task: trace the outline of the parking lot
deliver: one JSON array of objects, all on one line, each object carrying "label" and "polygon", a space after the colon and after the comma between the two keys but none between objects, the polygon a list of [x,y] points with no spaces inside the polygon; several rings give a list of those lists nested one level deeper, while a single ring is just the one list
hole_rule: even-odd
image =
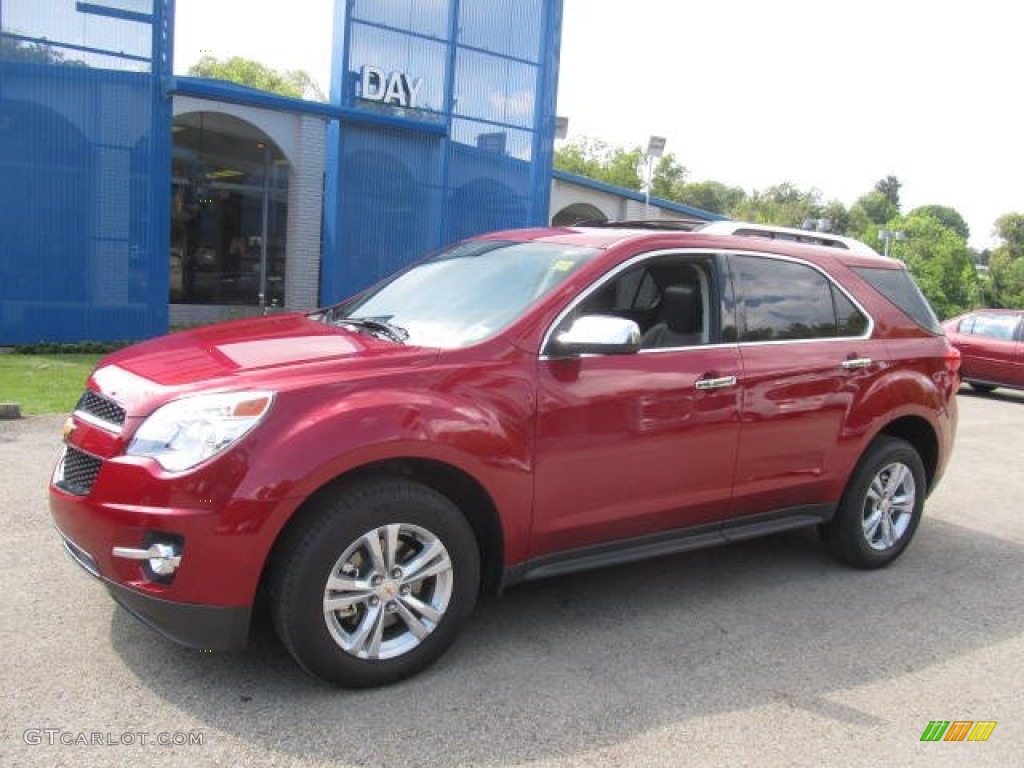
[{"label": "parking lot", "polygon": [[[1015,765],[1024,753],[1024,477],[1017,469],[1024,454],[1024,393],[971,394],[966,387],[960,396],[960,431],[952,463],[909,550],[891,569],[864,573],[835,565],[811,532],[798,532],[722,548],[521,586],[481,605],[453,649],[425,674],[391,688],[360,692],[336,691],[303,675],[265,627],[258,630],[246,654],[213,654],[177,648],[138,624],[64,554],[48,517],[46,488],[64,419],[55,416],[0,423],[0,567],[3,602],[0,630],[3,646],[0,765],[93,766],[119,765],[447,766],[904,765]],[[997,721],[988,742],[919,742],[932,720]]]}]

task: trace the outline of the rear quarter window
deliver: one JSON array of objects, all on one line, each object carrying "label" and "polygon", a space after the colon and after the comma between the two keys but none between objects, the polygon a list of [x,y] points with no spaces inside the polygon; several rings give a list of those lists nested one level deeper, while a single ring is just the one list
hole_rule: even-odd
[{"label": "rear quarter window", "polygon": [[943,332],[936,315],[928,302],[908,272],[903,269],[890,269],[870,267],[853,267],[853,270],[920,327],[934,334],[939,334]]}]

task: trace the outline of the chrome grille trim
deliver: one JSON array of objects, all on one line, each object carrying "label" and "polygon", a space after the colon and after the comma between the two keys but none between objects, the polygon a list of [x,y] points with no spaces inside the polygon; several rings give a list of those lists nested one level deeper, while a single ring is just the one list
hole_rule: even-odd
[{"label": "chrome grille trim", "polygon": [[86,390],[82,395],[75,408],[75,415],[81,419],[103,429],[119,434],[126,418],[126,412],[124,408],[115,402],[90,390]]}]

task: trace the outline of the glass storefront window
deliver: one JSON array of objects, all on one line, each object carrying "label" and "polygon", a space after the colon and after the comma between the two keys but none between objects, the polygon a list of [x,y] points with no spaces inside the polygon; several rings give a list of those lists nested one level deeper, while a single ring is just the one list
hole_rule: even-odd
[{"label": "glass storefront window", "polygon": [[175,117],[173,128],[172,195],[170,269],[170,302],[175,303],[263,306],[281,306],[284,302],[285,257],[289,166],[279,148],[258,128],[232,116],[209,112],[194,112]]},{"label": "glass storefront window", "polygon": [[538,62],[544,11],[544,0],[461,0],[459,6],[459,44],[468,46],[532,62]]},{"label": "glass storefront window", "polygon": [[450,21],[450,6],[448,0],[432,0],[428,3],[421,0],[390,0],[384,3],[377,1],[353,0],[351,13],[354,20],[375,23],[395,29],[413,32],[443,40],[448,36]]}]

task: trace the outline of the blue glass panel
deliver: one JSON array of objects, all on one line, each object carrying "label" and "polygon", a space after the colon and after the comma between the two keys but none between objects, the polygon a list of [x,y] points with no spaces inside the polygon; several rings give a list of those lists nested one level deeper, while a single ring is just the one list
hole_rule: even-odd
[{"label": "blue glass panel", "polygon": [[354,19],[372,22],[441,39],[447,39],[449,28],[450,0],[432,0],[428,2],[421,0],[387,0],[383,3],[378,0],[353,0],[351,14]]},{"label": "blue glass panel", "polygon": [[460,0],[459,11],[459,43],[534,62],[538,61],[542,40],[544,0]]},{"label": "blue glass panel", "polygon": [[535,115],[535,100],[537,77],[537,67],[501,57],[460,49],[457,55],[457,64],[455,90],[455,113],[459,115],[528,128],[532,127]]},{"label": "blue glass panel", "polygon": [[531,132],[513,128],[463,119],[454,119],[451,128],[451,136],[453,141],[475,148],[487,153],[525,162],[529,162],[532,158],[533,136]]},{"label": "blue glass panel", "polygon": [[339,252],[325,254],[324,277],[324,295],[329,302],[355,293],[435,249],[439,243],[440,191],[436,181],[442,139],[435,136],[378,128],[344,126],[341,137],[340,178],[343,182],[338,194]]},{"label": "blue glass panel", "polygon": [[364,66],[374,67],[389,75],[393,73],[402,73],[415,80],[423,79],[416,98],[419,109],[441,112],[444,108],[445,80],[448,48],[445,44],[361,24],[352,23],[348,72],[350,79],[347,95],[343,96],[343,103],[349,103],[355,106],[371,108],[376,102],[366,102],[353,96],[361,95],[361,71]]},{"label": "blue glass panel", "polygon": [[452,125],[453,141],[449,146],[446,242],[451,242],[471,235],[494,230],[527,226],[534,222],[530,219],[531,167],[530,161],[531,133],[463,120],[455,120]]},{"label": "blue glass panel", "polygon": [[88,4],[77,3],[73,0],[7,0],[0,4],[0,18],[5,36],[4,47],[9,54],[14,46],[20,47],[23,55],[27,48],[45,52],[48,63],[54,63],[131,71],[148,71],[152,40],[152,24],[102,15],[89,11],[93,7],[111,7],[115,13],[124,10],[133,13],[152,14],[152,0],[114,4],[99,2]]},{"label": "blue glass panel", "polygon": [[[166,330],[166,238],[169,204],[169,108],[155,76],[143,72],[110,70],[149,68],[149,64],[130,60],[130,43],[153,38],[153,23],[80,11],[74,2],[7,0],[0,5],[0,21],[4,31],[0,56],[0,268],[0,344],[144,338]],[[170,1],[162,0],[153,16],[159,25]],[[119,3],[113,10],[137,12],[141,4]],[[85,51],[108,49],[127,53],[101,56]],[[53,46],[30,42],[33,36],[46,36]]]}]

